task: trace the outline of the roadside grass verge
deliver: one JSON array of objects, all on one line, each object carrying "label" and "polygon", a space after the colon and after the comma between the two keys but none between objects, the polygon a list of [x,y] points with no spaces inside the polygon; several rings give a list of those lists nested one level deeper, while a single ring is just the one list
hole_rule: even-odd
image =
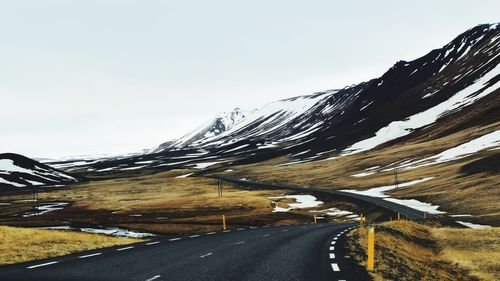
[{"label": "roadside grass verge", "polygon": [[111,237],[103,235],[79,233],[70,231],[50,230],[24,228],[4,226],[0,226],[0,265],[17,263],[65,255],[82,251],[133,243],[142,241],[138,239],[122,238]]},{"label": "roadside grass verge", "polygon": [[[380,224],[376,226],[375,241],[375,270],[370,274],[374,280],[465,280],[497,280],[500,270],[500,228],[482,229],[461,229],[426,225],[410,221],[394,221]],[[366,231],[355,230],[348,234],[348,253],[362,265],[366,265],[366,246],[367,242]]]}]

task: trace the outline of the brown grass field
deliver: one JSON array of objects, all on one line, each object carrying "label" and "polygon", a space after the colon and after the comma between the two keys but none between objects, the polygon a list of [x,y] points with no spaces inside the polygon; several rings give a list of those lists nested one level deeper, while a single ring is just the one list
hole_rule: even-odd
[{"label": "brown grass field", "polygon": [[[374,280],[448,280],[452,281],[461,280],[475,280],[494,281],[500,274],[500,228],[482,229],[462,229],[443,227],[431,224],[426,225],[408,221],[392,221],[376,226],[375,237],[375,270],[370,274]],[[361,231],[357,229],[348,234],[348,252],[361,264],[366,265],[366,230]]]},{"label": "brown grass field", "polygon": [[[385,218],[389,216],[386,212],[368,205],[359,204],[319,194],[317,198],[325,203],[316,208],[292,210],[285,213],[273,213],[270,197],[291,193],[285,190],[252,190],[223,183],[223,198],[218,197],[216,180],[208,178],[174,178],[190,171],[180,170],[133,177],[103,180],[74,185],[38,194],[40,202],[69,202],[70,204],[62,210],[47,213],[40,216],[24,217],[11,215],[33,210],[33,203],[20,200],[32,198],[30,194],[20,194],[0,196],[0,202],[13,202],[8,206],[0,206],[0,225],[23,226],[57,226],[66,225],[82,227],[113,226],[165,235],[183,233],[214,231],[221,229],[221,216],[225,214],[229,227],[302,222],[311,222],[313,218],[312,210],[322,210],[333,207],[358,213],[363,212],[373,219],[380,217]],[[292,200],[278,200],[277,205],[285,208]],[[324,221],[335,221],[335,218],[326,217]]]},{"label": "brown grass field", "polygon": [[0,265],[17,263],[34,260],[70,254],[71,253],[118,245],[128,244],[141,241],[136,239],[110,237],[105,235],[89,234],[81,233],[70,231],[48,230],[0,226]]}]

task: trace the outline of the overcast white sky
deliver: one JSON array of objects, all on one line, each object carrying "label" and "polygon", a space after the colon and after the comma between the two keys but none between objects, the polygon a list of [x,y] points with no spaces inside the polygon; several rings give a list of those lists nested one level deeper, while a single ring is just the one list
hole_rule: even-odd
[{"label": "overcast white sky", "polygon": [[478,24],[499,21],[500,1],[443,1],[319,1],[244,1],[62,0],[0,0],[0,152],[14,152],[33,157],[57,157],[87,154],[135,152],[181,136],[219,113],[238,107],[252,109],[274,100],[340,87],[378,77],[397,60],[411,60],[423,55],[432,49],[440,47],[465,30]]}]

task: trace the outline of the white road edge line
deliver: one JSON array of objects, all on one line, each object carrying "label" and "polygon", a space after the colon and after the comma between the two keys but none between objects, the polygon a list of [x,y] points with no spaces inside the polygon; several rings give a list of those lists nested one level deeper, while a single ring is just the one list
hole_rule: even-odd
[{"label": "white road edge line", "polygon": [[80,258],[86,258],[90,257],[97,256],[101,255],[103,253],[96,253],[87,255],[81,256],[78,257]]},{"label": "white road edge line", "polygon": [[32,269],[34,268],[46,266],[58,263],[58,261],[52,261],[54,262],[49,262],[41,264],[34,265],[32,266],[28,266],[27,269]]},{"label": "white road edge line", "polygon": [[128,246],[130,247],[126,247],[117,249],[117,251],[120,251],[132,249],[135,247],[133,246]]},{"label": "white road edge line", "polygon": [[201,255],[200,258],[204,258],[213,254],[211,251],[210,253],[204,254],[206,255]]},{"label": "white road edge line", "polygon": [[153,277],[146,280],[147,281],[151,281],[156,279],[162,276],[160,275],[155,275],[157,276],[153,276]]},{"label": "white road edge line", "polygon": [[340,269],[337,263],[332,263],[331,266],[334,272],[335,271],[340,271]]}]

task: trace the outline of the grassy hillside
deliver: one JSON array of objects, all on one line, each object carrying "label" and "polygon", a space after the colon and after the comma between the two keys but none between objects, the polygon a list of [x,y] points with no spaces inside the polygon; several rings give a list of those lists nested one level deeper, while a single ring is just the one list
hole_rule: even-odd
[{"label": "grassy hillside", "polygon": [[[415,135],[410,139],[393,143],[389,143],[376,149],[356,154],[331,159],[291,165],[280,165],[287,162],[287,158],[281,158],[257,164],[232,167],[233,171],[224,175],[240,178],[244,177],[251,180],[302,185],[308,185],[336,189],[358,189],[362,190],[374,187],[390,185],[394,184],[394,168],[409,162],[430,157],[491,132],[500,129],[500,121],[490,125],[470,128],[455,132],[445,136],[440,135],[440,131],[428,130]],[[427,177],[433,177],[433,179],[422,183],[389,192],[391,196],[398,198],[411,198],[441,206],[441,209],[451,214],[473,214],[469,219],[475,222],[500,226],[500,205],[496,203],[500,198],[500,179],[494,167],[498,166],[499,150],[490,149],[481,151],[460,159],[437,164],[408,169],[398,168],[399,183]],[[352,176],[366,171],[370,168],[378,166],[375,173],[361,177]]]}]

